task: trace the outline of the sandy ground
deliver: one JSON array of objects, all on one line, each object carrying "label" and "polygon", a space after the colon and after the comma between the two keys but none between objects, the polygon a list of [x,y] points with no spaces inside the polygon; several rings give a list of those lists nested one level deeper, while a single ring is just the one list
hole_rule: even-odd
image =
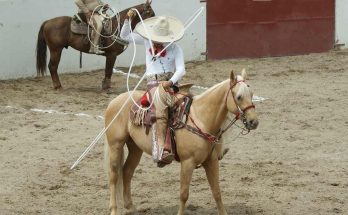
[{"label": "sandy ground", "polygon": [[[238,136],[240,129],[235,127],[226,135],[226,143],[231,150],[220,164],[220,177],[223,200],[229,214],[348,214],[348,98],[348,50],[343,50],[320,54],[286,57],[199,62],[188,63],[185,82],[193,81],[197,85],[209,87],[228,78],[230,70],[240,71],[244,66],[249,73],[250,78],[249,82],[256,95],[268,98],[265,102],[256,103],[260,121],[259,128],[245,136]],[[103,138],[74,171],[68,169],[96,136],[103,127],[103,116],[105,108],[112,99],[126,89],[124,76],[116,73],[113,77],[113,89],[108,94],[100,90],[103,74],[100,70],[92,73],[60,75],[64,90],[54,92],[49,75],[43,79],[25,79],[4,81],[0,81],[0,214],[108,214],[108,202],[109,194],[106,175],[103,165]],[[133,200],[142,215],[176,214],[179,200],[179,164],[175,163],[163,169],[158,169],[151,160],[150,156],[144,155],[133,179]],[[206,214],[218,214],[203,169],[197,169],[194,174],[186,213],[191,215]],[[40,112],[39,110],[54,110],[53,113]],[[140,74],[143,68],[137,68],[136,73]],[[137,79],[132,79],[132,86],[136,83]]]}]

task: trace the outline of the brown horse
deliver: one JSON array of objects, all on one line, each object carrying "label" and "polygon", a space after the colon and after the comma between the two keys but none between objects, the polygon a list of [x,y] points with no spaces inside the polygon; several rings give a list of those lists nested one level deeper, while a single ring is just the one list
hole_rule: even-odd
[{"label": "brown horse", "polygon": [[[120,109],[127,99],[129,93],[124,93],[115,98],[109,105],[106,111],[105,120],[105,127],[112,123],[106,133],[108,145],[105,153],[108,157],[109,184],[111,193],[110,200],[110,207],[112,215],[120,214],[117,209],[116,198],[120,197],[120,193],[123,187],[123,193],[124,207],[131,212],[137,212],[131,200],[131,179],[143,153],[151,154],[151,135],[146,135],[144,126],[135,126],[129,119],[129,111],[133,103],[129,101],[121,111],[119,117],[113,120],[114,116]],[[256,129],[258,125],[257,115],[252,100],[253,93],[245,82],[246,74],[244,70],[241,76],[235,77],[232,71],[230,79],[222,82],[212,87],[200,95],[194,97],[192,105],[190,110],[188,124],[194,127],[198,127],[207,134],[218,134],[223,124],[227,118],[228,112],[237,114],[242,113],[244,119],[244,123],[247,129]],[[228,215],[222,202],[221,194],[219,184],[219,169],[218,158],[221,153],[221,147],[216,147],[208,140],[184,128],[175,131],[176,135],[177,151],[181,164],[180,197],[180,204],[178,215],[184,215],[185,206],[189,193],[189,186],[191,181],[193,170],[199,165],[203,165],[220,215]],[[123,164],[124,150],[125,143],[127,145],[129,153],[125,162]],[[142,96],[144,92],[138,91],[134,93],[134,97],[138,99]]]},{"label": "brown horse", "polygon": [[[86,38],[86,35],[73,34],[70,29],[72,18],[67,16],[60,17],[57,17],[46,21],[42,24],[38,34],[36,53],[36,64],[38,76],[42,76],[46,73],[47,45],[50,51],[50,60],[48,65],[53,83],[54,90],[62,87],[58,75],[57,71],[63,48],[71,47],[82,52],[88,53],[91,44],[85,42]],[[113,69],[117,56],[124,51],[124,46],[116,42],[111,47],[102,50],[106,52],[103,54],[106,58],[105,77],[102,83],[102,89],[107,89],[111,87],[111,78]],[[147,0],[144,4],[137,5],[131,8],[136,8],[144,19],[154,16],[155,14],[151,7],[151,1]],[[130,8],[120,11],[120,22],[123,23],[127,12]],[[132,21],[132,29],[141,20],[137,15]],[[113,38],[105,38],[105,47],[113,43]],[[118,24],[115,16],[113,20],[112,32],[114,32]]]}]

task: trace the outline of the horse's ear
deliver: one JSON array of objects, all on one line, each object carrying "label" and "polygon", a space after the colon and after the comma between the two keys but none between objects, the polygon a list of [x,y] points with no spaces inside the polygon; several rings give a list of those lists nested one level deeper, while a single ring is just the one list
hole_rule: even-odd
[{"label": "horse's ear", "polygon": [[152,1],[153,0],[146,0],[145,4],[147,5],[151,5]]},{"label": "horse's ear", "polygon": [[233,70],[232,70],[230,74],[230,80],[233,82],[235,80],[235,76]]},{"label": "horse's ear", "polygon": [[179,89],[181,89],[179,91],[184,94],[189,94],[190,88],[195,84],[187,83],[185,84],[183,84],[179,85]]},{"label": "horse's ear", "polygon": [[245,68],[244,67],[241,73],[241,77],[242,75],[243,80],[247,80],[248,78]]}]

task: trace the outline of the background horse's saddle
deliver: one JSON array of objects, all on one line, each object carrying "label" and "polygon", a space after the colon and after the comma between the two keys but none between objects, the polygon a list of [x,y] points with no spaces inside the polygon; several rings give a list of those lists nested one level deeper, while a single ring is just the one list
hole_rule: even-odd
[{"label": "background horse's saddle", "polygon": [[[73,33],[80,34],[84,34],[84,35],[88,33],[88,27],[87,20],[85,14],[81,13],[77,13],[79,14],[75,14],[72,18],[71,26],[71,30]],[[108,36],[110,36],[112,33],[112,24],[111,19],[104,19],[103,21],[103,25],[102,34]]]},{"label": "background horse's saddle", "polygon": [[[88,26],[86,16],[82,13],[78,13],[73,16],[72,19],[70,27],[72,32],[76,34],[87,35],[87,33],[92,33],[90,32],[92,31],[88,32]],[[103,24],[103,28],[101,34],[107,36],[109,36],[114,33],[112,27],[112,20],[110,19],[104,19]],[[113,38],[112,39],[118,43],[124,46],[126,46],[128,45],[128,41],[126,41],[115,35],[111,37]],[[103,38],[102,36],[101,41]]]}]

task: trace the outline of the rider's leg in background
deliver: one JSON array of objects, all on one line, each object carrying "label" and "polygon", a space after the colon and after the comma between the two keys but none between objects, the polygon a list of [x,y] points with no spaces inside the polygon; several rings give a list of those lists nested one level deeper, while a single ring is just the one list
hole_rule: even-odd
[{"label": "rider's leg in background", "polygon": [[[93,44],[91,44],[90,51],[90,53],[94,53],[99,54],[103,53],[99,48],[99,44],[100,34],[102,30],[102,25],[103,17],[98,14],[94,14],[93,17],[94,31],[92,31]],[[95,32],[96,31],[98,32]]]}]

